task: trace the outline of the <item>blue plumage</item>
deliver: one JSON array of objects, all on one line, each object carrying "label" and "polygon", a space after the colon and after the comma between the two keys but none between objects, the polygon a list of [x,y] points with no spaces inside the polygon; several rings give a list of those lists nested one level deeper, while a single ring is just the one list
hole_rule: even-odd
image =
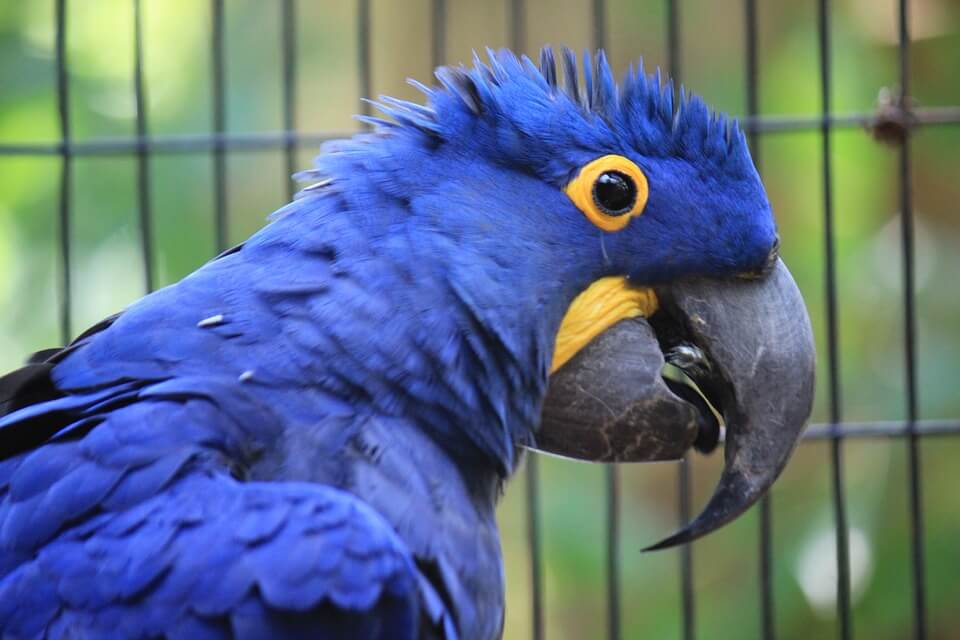
[{"label": "blue plumage", "polygon": [[333,638],[381,637],[418,638],[416,570],[410,553],[380,516],[348,493],[309,483],[240,483],[227,477],[196,475],[177,483],[173,488],[120,514],[104,512],[45,545],[34,558],[10,573],[0,586],[0,618],[10,636],[34,637],[47,627],[55,632],[82,629],[85,638],[167,634],[202,623],[212,637],[263,637],[245,634],[244,608],[257,607],[260,628],[307,626],[311,618],[336,620],[338,625],[314,631],[314,637]]},{"label": "blue plumage", "polygon": [[[492,638],[502,628],[503,573],[493,509],[502,483],[516,467],[519,447],[533,442],[557,327],[572,297],[603,275],[626,274],[641,284],[698,273],[725,274],[752,269],[767,259],[776,231],[740,131],[692,97],[674,104],[671,86],[632,70],[619,91],[602,55],[586,63],[583,85],[576,83],[576,62],[566,54],[563,88],[548,50],[540,68],[504,52],[470,69],[440,69],[426,107],[383,98],[376,131],[326,145],[308,179],[317,181],[246,242],[174,285],[143,298],[0,395],[0,450],[17,456],[0,463],[0,626],[9,637],[167,634],[171,637]],[[647,212],[622,233],[605,237],[574,208],[561,189],[583,163],[603,153],[622,153],[645,168],[652,184]]]}]

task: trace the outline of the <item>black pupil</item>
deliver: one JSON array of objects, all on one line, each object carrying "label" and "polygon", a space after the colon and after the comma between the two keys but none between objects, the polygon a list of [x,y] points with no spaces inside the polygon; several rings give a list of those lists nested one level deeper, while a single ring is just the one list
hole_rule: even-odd
[{"label": "black pupil", "polygon": [[596,203],[607,215],[618,216],[627,213],[633,208],[637,195],[636,186],[630,177],[618,171],[608,171],[600,175],[594,184],[593,195]]}]

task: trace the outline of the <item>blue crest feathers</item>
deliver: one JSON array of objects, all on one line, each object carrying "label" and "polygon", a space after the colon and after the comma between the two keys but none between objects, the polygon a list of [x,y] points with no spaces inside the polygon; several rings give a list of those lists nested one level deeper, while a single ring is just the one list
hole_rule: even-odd
[{"label": "blue crest feathers", "polygon": [[[371,103],[389,119],[359,117],[383,132],[400,128],[442,140],[452,140],[470,120],[484,120],[499,127],[509,122],[528,136],[552,146],[565,143],[561,131],[537,131],[552,122],[571,124],[578,117],[578,125],[591,129],[597,143],[627,146],[641,154],[653,157],[674,156],[696,161],[712,160],[733,169],[750,161],[745,138],[736,121],[711,110],[702,99],[681,87],[676,97],[673,82],[664,78],[658,70],[647,76],[642,63],[636,68],[630,66],[619,87],[603,51],[584,53],[581,64],[571,49],[561,49],[558,56],[552,48],[542,48],[538,66],[525,56],[518,57],[508,50],[488,51],[486,61],[474,54],[473,66],[439,67],[434,74],[440,86],[430,87],[413,80],[409,82],[428,97],[428,106],[383,96]],[[588,134],[582,131],[568,134],[581,143]],[[546,109],[555,111],[545,117]]]}]

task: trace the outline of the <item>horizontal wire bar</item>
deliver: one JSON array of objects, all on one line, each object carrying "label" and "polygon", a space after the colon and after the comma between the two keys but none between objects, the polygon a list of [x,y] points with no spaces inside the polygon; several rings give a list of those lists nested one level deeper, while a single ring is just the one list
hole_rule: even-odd
[{"label": "horizontal wire bar", "polygon": [[[877,421],[873,422],[844,422],[837,424],[822,423],[812,424],[808,427],[803,435],[803,440],[824,440],[858,438],[908,438],[911,434],[911,427],[909,421]],[[912,423],[912,432],[920,437],[933,436],[960,436],[960,419],[954,420],[920,420]]]},{"label": "horizontal wire bar", "polygon": [[259,151],[282,150],[292,143],[298,145],[318,145],[333,139],[340,139],[354,135],[358,131],[310,132],[279,131],[279,132],[213,134],[179,134],[144,137],[101,138],[67,144],[55,143],[0,144],[0,155],[42,156],[63,154],[65,148],[72,155],[96,156],[135,153],[144,150],[151,153],[180,153],[209,152],[218,148],[233,151]]},{"label": "horizontal wire bar", "polygon": [[[207,152],[220,148],[236,151],[265,151],[283,149],[290,145],[317,145],[330,140],[348,138],[358,131],[343,130],[323,132],[270,131],[266,132],[218,134],[174,134],[149,136],[107,137],[66,143],[47,142],[0,143],[0,156],[37,156],[69,154],[84,156],[131,154],[143,151],[154,153],[178,153]],[[825,119],[818,116],[764,116],[739,118],[744,131],[755,133],[784,133],[817,130],[826,122],[832,128],[864,127],[875,121],[873,113],[854,113],[850,114],[835,114]],[[917,126],[954,125],[960,124],[960,106],[917,109],[913,113],[913,121]]]},{"label": "horizontal wire bar", "polygon": [[[740,118],[740,125],[747,131],[759,133],[775,133],[814,130],[818,130],[826,124],[832,129],[842,128],[867,127],[877,120],[876,113],[860,112],[845,114],[831,114],[825,118],[819,115],[802,116],[782,115],[771,115]],[[915,108],[910,119],[912,125],[922,126],[960,124],[960,106]]]}]

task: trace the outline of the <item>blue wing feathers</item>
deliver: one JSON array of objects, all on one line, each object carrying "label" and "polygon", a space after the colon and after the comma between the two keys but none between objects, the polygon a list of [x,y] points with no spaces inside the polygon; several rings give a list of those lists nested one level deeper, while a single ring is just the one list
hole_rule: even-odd
[{"label": "blue wing feathers", "polygon": [[88,528],[67,531],[39,550],[34,560],[24,564],[0,582],[0,627],[15,637],[40,635],[45,628],[71,628],[69,622],[81,623],[91,637],[124,627],[132,637],[197,629],[218,638],[228,631],[238,637],[279,637],[384,638],[417,638],[421,588],[417,570],[408,550],[384,520],[352,495],[329,487],[303,483],[239,483],[224,476],[190,477],[125,513],[97,515]]},{"label": "blue wing feathers", "polygon": [[204,454],[198,447],[186,446],[181,449],[148,464],[133,469],[126,474],[125,481],[118,484],[114,489],[100,504],[103,509],[114,512],[122,511],[154,495],[167,485],[185,468]]},{"label": "blue wing feathers", "polygon": [[[198,378],[166,381],[141,389],[136,403],[107,411],[98,427],[79,440],[48,444],[24,456],[0,462],[0,589],[0,628],[13,638],[82,630],[92,638],[107,632],[133,637],[162,633],[241,637],[271,628],[270,637],[301,637],[322,630],[320,637],[416,638],[420,616],[434,625],[450,624],[420,603],[423,584],[409,551],[386,521],[352,495],[330,487],[308,483],[240,483],[225,475],[232,464],[241,463],[254,445],[274,436],[275,415],[247,395],[241,382]],[[78,403],[76,411],[82,416],[90,403]]]}]

